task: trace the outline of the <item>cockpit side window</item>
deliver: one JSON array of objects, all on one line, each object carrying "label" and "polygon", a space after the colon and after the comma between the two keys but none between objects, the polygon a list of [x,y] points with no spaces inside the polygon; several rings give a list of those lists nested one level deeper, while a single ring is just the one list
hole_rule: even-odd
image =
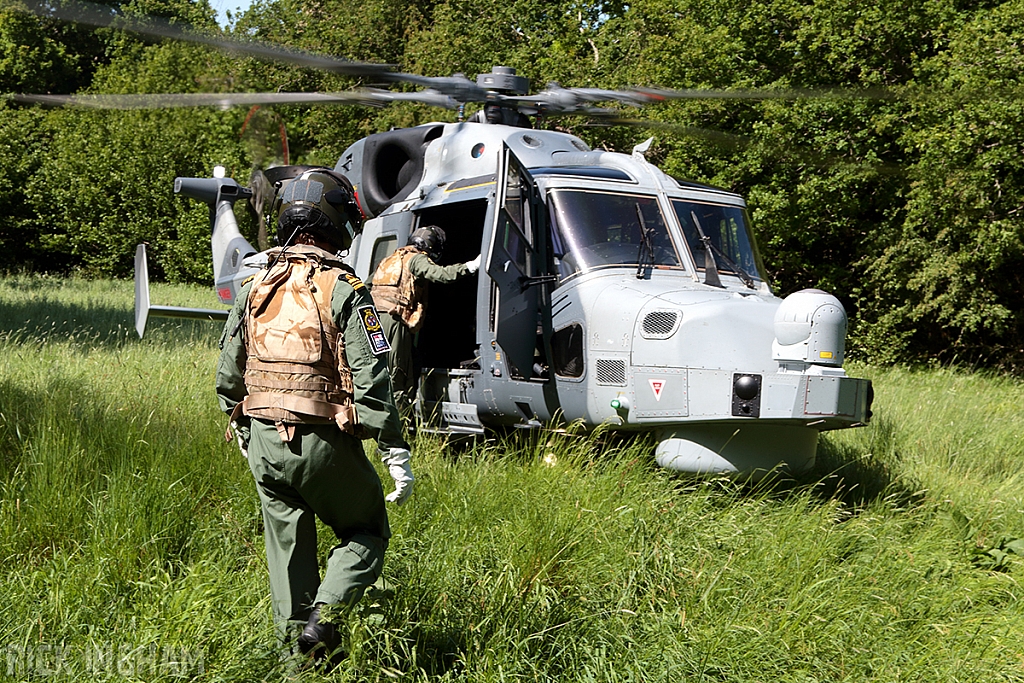
[{"label": "cockpit side window", "polygon": [[710,240],[718,272],[736,275],[737,267],[754,279],[764,280],[764,268],[751,235],[745,209],[738,206],[709,204],[673,199],[672,202],[688,245],[692,252],[698,271],[704,270],[705,258],[705,248],[700,231]]},{"label": "cockpit side window", "polygon": [[397,250],[398,243],[398,239],[396,235],[383,235],[378,239],[374,245],[369,272],[371,280],[368,280],[367,284],[372,284],[372,277],[380,263],[388,256]]},{"label": "cockpit side window", "polygon": [[527,190],[524,186],[523,172],[517,159],[513,157],[508,160],[509,166],[502,206],[503,210],[501,223],[498,227],[498,238],[507,255],[512,257],[523,273],[531,273],[530,254],[533,243],[533,232],[528,223],[529,210]]},{"label": "cockpit side window", "polygon": [[[683,267],[656,198],[651,196],[575,190],[552,190],[548,196],[549,219],[552,250],[559,276],[562,281],[578,273],[585,273],[597,268],[613,266],[637,266],[642,261],[655,267]],[[641,228],[641,216],[648,240],[645,240]]]}]

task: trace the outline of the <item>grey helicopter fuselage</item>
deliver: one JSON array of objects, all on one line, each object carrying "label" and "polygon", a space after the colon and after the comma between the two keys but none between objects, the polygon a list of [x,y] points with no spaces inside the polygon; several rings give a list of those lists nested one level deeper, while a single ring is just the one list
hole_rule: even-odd
[{"label": "grey helicopter fuselage", "polygon": [[[418,364],[422,369],[417,407],[421,429],[457,434],[482,434],[486,428],[539,428],[562,423],[656,433],[656,461],[670,469],[698,474],[727,473],[755,476],[781,466],[800,472],[813,465],[819,431],[861,425],[870,416],[871,382],[848,377],[842,368],[847,315],[835,296],[806,289],[781,300],[770,289],[750,231],[743,197],[720,189],[673,179],[645,160],[639,146],[631,155],[591,150],[582,140],[568,134],[480,123],[438,123],[373,135],[346,149],[334,169],[351,179],[366,219],[345,259],[367,283],[382,259],[404,244],[417,226],[439,225],[448,237],[441,265],[483,257],[478,276],[430,286],[427,318],[418,340]],[[227,303],[258,261],[225,208],[248,192],[229,179],[180,179],[192,184],[180,190],[211,205],[217,293]]]}]

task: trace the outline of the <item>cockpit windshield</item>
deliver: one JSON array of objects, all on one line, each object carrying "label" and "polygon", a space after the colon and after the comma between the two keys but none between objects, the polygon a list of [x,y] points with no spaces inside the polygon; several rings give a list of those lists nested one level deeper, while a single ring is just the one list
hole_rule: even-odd
[{"label": "cockpit windshield", "polygon": [[701,237],[701,231],[710,241],[712,254],[718,271],[727,274],[734,274],[764,281],[764,270],[754,242],[751,238],[745,210],[737,206],[709,204],[673,199],[672,203],[698,270],[705,270],[705,244]]},{"label": "cockpit windshield", "polygon": [[553,251],[561,280],[605,266],[660,267],[682,267],[656,198],[652,196],[573,190],[553,190],[548,196]]}]

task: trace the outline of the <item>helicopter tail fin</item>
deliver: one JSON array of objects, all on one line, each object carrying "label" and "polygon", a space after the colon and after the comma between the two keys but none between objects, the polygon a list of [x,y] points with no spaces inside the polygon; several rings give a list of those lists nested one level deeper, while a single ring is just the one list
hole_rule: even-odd
[{"label": "helicopter tail fin", "polygon": [[228,310],[190,308],[166,306],[154,306],[150,305],[148,266],[146,250],[146,243],[137,245],[135,257],[135,275],[134,279],[135,295],[135,327],[139,337],[143,338],[149,316],[206,320],[226,321],[228,316]]}]

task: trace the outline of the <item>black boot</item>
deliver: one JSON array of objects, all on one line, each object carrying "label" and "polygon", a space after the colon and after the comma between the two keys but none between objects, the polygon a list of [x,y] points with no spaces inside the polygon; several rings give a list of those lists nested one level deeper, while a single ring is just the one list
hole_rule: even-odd
[{"label": "black boot", "polygon": [[321,620],[320,612],[324,604],[320,603],[314,607],[307,623],[298,639],[298,646],[302,654],[311,656],[314,662],[318,664],[325,661],[332,668],[338,664],[344,658],[345,654],[338,650],[341,638],[336,626],[332,623]]}]

